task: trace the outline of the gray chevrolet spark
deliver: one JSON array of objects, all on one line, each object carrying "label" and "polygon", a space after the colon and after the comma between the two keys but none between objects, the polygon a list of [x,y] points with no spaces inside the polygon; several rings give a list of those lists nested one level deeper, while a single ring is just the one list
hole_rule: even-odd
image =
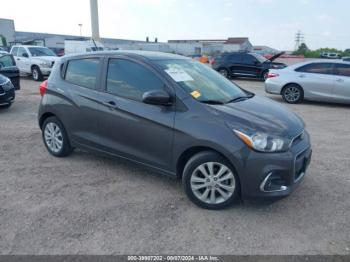
[{"label": "gray chevrolet spark", "polygon": [[187,196],[197,205],[210,209],[226,208],[240,198],[277,198],[289,195],[302,180],[310,161],[312,152],[309,135],[302,120],[298,116],[281,105],[268,99],[257,96],[237,86],[207,66],[182,56],[155,52],[129,51],[93,53],[63,57],[55,64],[49,79],[41,84],[40,91],[42,96],[38,117],[44,143],[48,151],[54,156],[61,157],[69,155],[74,148],[80,148],[130,160],[150,168],[155,171],[181,179]]}]

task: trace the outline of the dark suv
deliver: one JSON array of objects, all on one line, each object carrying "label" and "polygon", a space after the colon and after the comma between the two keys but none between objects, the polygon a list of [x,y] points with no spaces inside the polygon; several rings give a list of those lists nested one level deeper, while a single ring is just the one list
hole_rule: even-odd
[{"label": "dark suv", "polygon": [[249,77],[258,78],[263,80],[267,79],[269,69],[277,69],[286,68],[286,64],[273,62],[278,57],[283,54],[283,52],[273,56],[269,59],[255,53],[241,52],[231,52],[229,53],[224,53],[221,55],[216,57],[212,62],[212,67],[224,76],[228,78],[233,77]]},{"label": "dark suv", "polygon": [[77,147],[131,160],[165,174],[182,179],[185,191],[191,200],[202,207],[214,209],[227,207],[240,197],[279,197],[288,195],[300,183],[310,162],[311,150],[309,136],[301,119],[283,106],[266,98],[262,98],[240,88],[207,66],[186,57],[162,53],[148,52],[117,51],[92,53],[82,55],[62,57],[55,65],[49,79],[40,86],[40,92],[42,96],[38,117],[44,143],[49,152],[56,157],[67,156]]}]

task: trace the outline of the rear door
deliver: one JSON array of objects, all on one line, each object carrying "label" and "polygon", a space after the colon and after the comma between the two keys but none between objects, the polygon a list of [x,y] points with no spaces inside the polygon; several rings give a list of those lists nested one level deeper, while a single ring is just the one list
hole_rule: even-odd
[{"label": "rear door", "polygon": [[335,77],[333,74],[333,63],[325,62],[326,63],[320,62],[314,62],[316,63],[311,63],[303,66],[295,70],[297,73],[296,77],[293,81],[301,85],[304,91],[304,97],[309,98],[314,100],[325,101],[329,101],[333,99],[333,90]]},{"label": "rear door", "polygon": [[171,94],[173,91],[168,82],[156,71],[145,63],[124,57],[106,58],[105,65],[105,91],[103,99],[99,102],[104,106],[103,115],[99,120],[99,126],[101,137],[101,144],[105,150],[114,154],[136,160],[159,168],[166,171],[171,161],[175,112],[175,106],[163,106],[146,104],[142,102],[142,95],[146,92],[152,90],[165,90]]},{"label": "rear door", "polygon": [[232,53],[232,54],[225,56],[225,63],[227,64],[231,74],[234,75],[240,75],[240,74],[242,71],[241,65],[242,63],[242,57],[241,53]]},{"label": "rear door", "polygon": [[60,112],[62,120],[69,131],[74,142],[84,146],[96,148],[99,143],[99,138],[97,126],[98,120],[101,116],[101,105],[99,104],[100,88],[100,77],[102,61],[102,58],[98,57],[88,57],[84,58],[78,58],[67,61],[65,65],[64,76],[64,88],[54,82],[49,82],[49,85],[57,85],[52,88],[59,92],[58,97],[60,96],[64,97],[67,101],[58,102],[57,111]]},{"label": "rear door", "polygon": [[15,58],[17,66],[21,72],[25,73],[29,73],[31,72],[31,68],[29,55],[25,48],[21,47],[19,47],[17,57]]},{"label": "rear door", "polygon": [[350,64],[347,64],[335,63],[334,67],[335,77],[334,92],[333,90],[334,99],[338,102],[350,103]]}]

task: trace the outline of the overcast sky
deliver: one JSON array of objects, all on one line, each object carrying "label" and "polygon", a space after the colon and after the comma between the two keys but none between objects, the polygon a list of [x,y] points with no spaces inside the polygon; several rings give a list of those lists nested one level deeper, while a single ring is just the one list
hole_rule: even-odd
[{"label": "overcast sky", "polygon": [[[321,47],[333,47],[341,49],[350,48],[350,0],[99,0],[100,36],[105,37],[144,40],[148,35],[152,41],[156,36],[161,42],[170,39],[210,39],[247,36],[254,45],[266,45],[283,50],[291,50],[294,46],[295,33],[300,29],[305,35],[305,42],[312,50]],[[9,18],[15,20],[16,31],[27,31],[79,35],[79,23],[83,23],[83,35],[91,35],[89,0],[1,0],[0,18]]]}]

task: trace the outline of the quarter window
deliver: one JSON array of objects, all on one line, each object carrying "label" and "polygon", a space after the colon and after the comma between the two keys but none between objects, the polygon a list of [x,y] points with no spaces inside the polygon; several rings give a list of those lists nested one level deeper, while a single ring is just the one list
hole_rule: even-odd
[{"label": "quarter window", "polygon": [[108,66],[107,80],[107,84],[106,88],[109,93],[122,97],[138,101],[142,101],[142,97],[145,92],[152,90],[157,90],[164,89],[164,84],[155,74],[145,67],[137,63],[131,61],[120,59],[110,59]]},{"label": "quarter window", "polygon": [[345,76],[350,77],[350,65],[344,64],[335,64],[335,74],[341,76]]},{"label": "quarter window", "polygon": [[330,74],[334,73],[332,71],[333,64],[331,63],[312,63],[303,66],[295,70],[295,71],[300,72],[310,73],[319,74]]},{"label": "quarter window", "polygon": [[97,88],[96,87],[96,83],[97,75],[99,67],[99,59],[97,58],[88,58],[84,59],[70,60],[68,63],[65,76],[65,80],[71,83],[81,86],[93,89]]}]

